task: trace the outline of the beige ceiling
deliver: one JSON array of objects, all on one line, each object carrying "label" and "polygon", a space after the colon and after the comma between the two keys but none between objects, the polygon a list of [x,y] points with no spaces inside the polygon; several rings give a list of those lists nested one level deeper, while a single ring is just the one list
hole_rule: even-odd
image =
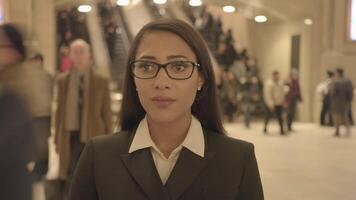
[{"label": "beige ceiling", "polygon": [[312,17],[314,12],[316,8],[314,6],[316,1],[321,1],[319,0],[202,0],[206,3],[210,4],[210,3],[221,6],[231,4],[237,7],[237,9],[244,13],[252,15],[263,14],[267,15],[271,18],[275,20],[292,20],[308,18]]},{"label": "beige ceiling", "polygon": [[[292,20],[308,18],[312,17],[314,12],[316,8],[314,6],[316,1],[322,1],[320,0],[201,0],[206,4],[212,4],[220,6],[231,4],[237,7],[238,11],[239,11],[247,17],[251,17],[258,14],[262,14],[267,15],[270,19],[274,21],[285,20]],[[55,0],[57,7],[61,7],[67,5],[73,5],[90,1],[88,0]],[[93,0],[96,1],[115,1],[113,0]]]}]

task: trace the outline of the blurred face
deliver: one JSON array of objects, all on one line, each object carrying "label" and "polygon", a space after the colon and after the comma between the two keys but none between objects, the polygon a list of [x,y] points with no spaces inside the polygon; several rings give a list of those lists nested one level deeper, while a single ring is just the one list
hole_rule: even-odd
[{"label": "blurred face", "polygon": [[73,43],[70,48],[70,51],[69,56],[73,63],[73,65],[76,69],[80,71],[84,71],[88,69],[90,67],[91,57],[89,49],[89,46],[85,43]]},{"label": "blurred face", "polygon": [[253,59],[248,59],[248,63],[247,61],[248,66],[254,66],[255,64],[255,60]]},{"label": "blurred face", "polygon": [[298,80],[298,74],[293,73],[292,75],[291,73],[291,79],[294,80]]},{"label": "blurred face", "polygon": [[[203,77],[199,72],[197,67],[193,67],[190,78],[183,80],[177,80],[170,78],[164,68],[160,68],[156,77],[149,79],[142,79],[135,77],[134,79],[139,98],[142,105],[146,112],[149,119],[159,122],[173,122],[185,117],[191,117],[191,107],[197,94],[198,88],[201,88],[204,82]],[[172,33],[160,31],[153,31],[145,34],[141,41],[136,54],[136,60],[146,61],[160,64],[185,62],[190,61],[196,63],[197,59],[195,54],[182,38]],[[173,65],[175,70],[178,72],[183,69],[178,65]],[[144,69],[149,70],[149,64],[148,66]]]},{"label": "blurred face", "polygon": [[279,80],[279,73],[273,73],[273,80],[276,82],[280,81]]},{"label": "blurred face", "polygon": [[21,56],[14,47],[13,45],[2,30],[0,30],[0,66],[4,66],[8,65],[15,64],[21,60]]}]

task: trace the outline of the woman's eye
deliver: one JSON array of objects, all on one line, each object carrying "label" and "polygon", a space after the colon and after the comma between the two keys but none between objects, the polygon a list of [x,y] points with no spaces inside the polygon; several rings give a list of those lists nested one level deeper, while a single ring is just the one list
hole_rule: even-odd
[{"label": "woman's eye", "polygon": [[154,69],[152,68],[154,68],[152,64],[147,63],[143,63],[140,65],[139,66],[140,69],[146,71],[150,71]]},{"label": "woman's eye", "polygon": [[179,72],[180,71],[184,71],[187,67],[188,66],[184,63],[174,63],[172,67],[173,67],[174,70]]}]

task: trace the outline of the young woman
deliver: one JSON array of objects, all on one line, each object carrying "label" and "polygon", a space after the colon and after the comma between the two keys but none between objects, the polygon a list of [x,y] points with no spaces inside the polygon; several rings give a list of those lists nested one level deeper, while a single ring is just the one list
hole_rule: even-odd
[{"label": "young woman", "polygon": [[143,199],[160,200],[180,199],[189,200],[209,199],[220,200],[224,199],[263,200],[263,192],[253,146],[252,144],[225,136],[217,106],[215,83],[212,67],[207,48],[200,35],[189,25],[184,22],[173,19],[161,19],[143,27],[134,40],[127,66],[120,119],[122,132],[113,135],[95,138],[87,144],[81,157],[73,179],[70,195],[70,199],[75,200],[115,200],[119,199],[132,200],[139,200]]}]

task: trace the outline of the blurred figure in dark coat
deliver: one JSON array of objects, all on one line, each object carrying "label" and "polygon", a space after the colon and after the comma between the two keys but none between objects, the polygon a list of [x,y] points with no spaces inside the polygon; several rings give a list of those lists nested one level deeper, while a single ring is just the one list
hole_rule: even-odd
[{"label": "blurred figure in dark coat", "polygon": [[0,27],[0,158],[0,198],[6,200],[32,200],[32,179],[28,165],[33,159],[33,137],[31,121],[33,116],[26,112],[27,110],[33,114],[36,108],[31,106],[33,102],[38,102],[35,98],[34,84],[31,80],[30,75],[28,74],[25,66],[23,66],[26,55],[22,34],[13,24],[2,24]]},{"label": "blurred figure in dark coat", "polygon": [[28,163],[32,161],[33,155],[33,150],[31,124],[30,118],[27,114],[25,109],[20,102],[15,96],[5,92],[4,89],[0,89],[0,167],[0,198],[6,200],[32,200],[32,180],[30,172],[27,167]]},{"label": "blurred figure in dark coat", "polygon": [[334,121],[334,124],[336,129],[335,136],[340,136],[340,130],[339,130],[341,125],[345,125],[347,134],[350,134],[350,125],[349,112],[352,100],[353,100],[353,87],[352,83],[348,78],[344,76],[344,70],[340,68],[338,69],[337,70],[337,78],[333,81],[332,82],[330,86],[330,91],[331,109]]}]

